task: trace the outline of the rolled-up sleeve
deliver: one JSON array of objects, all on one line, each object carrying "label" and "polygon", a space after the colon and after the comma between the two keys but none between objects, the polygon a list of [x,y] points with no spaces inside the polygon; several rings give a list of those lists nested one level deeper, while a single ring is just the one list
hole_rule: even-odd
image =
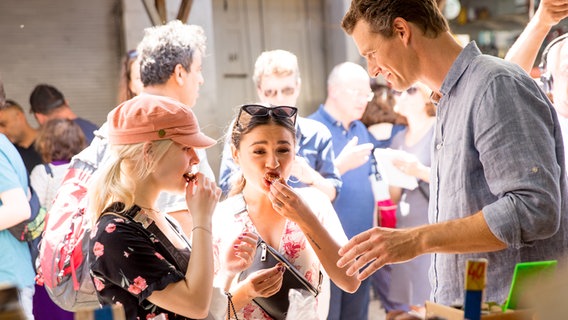
[{"label": "rolled-up sleeve", "polygon": [[527,245],[536,240],[548,238],[555,234],[560,224],[561,205],[560,184],[561,169],[556,154],[555,129],[554,112],[544,100],[530,91],[536,89],[529,84],[522,86],[516,85],[514,90],[503,90],[518,80],[511,76],[501,75],[489,82],[477,110],[474,131],[475,148],[479,153],[479,158],[483,168],[484,177],[491,192],[498,199],[482,208],[483,214],[492,233],[508,245],[517,248]]}]

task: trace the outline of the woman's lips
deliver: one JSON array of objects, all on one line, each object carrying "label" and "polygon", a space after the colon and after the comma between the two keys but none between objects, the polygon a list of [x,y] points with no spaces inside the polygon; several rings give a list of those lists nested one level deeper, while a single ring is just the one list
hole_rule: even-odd
[{"label": "woman's lips", "polygon": [[270,184],[274,183],[273,182],[278,180],[279,181],[282,183],[284,183],[283,179],[282,179],[278,173],[271,172],[267,172],[264,177],[265,180]]},{"label": "woman's lips", "polygon": [[197,180],[197,176],[195,174],[191,173],[185,173],[183,176],[188,183],[193,182],[191,181],[195,181]]}]

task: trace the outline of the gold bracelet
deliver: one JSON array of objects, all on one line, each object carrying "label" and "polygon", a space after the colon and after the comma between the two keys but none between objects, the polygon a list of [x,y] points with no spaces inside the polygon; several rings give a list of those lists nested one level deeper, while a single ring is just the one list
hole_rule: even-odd
[{"label": "gold bracelet", "polygon": [[194,226],[191,231],[193,234],[194,230],[199,229],[201,229],[207,232],[211,235],[212,235],[212,232],[208,229],[206,227],[200,226]]}]

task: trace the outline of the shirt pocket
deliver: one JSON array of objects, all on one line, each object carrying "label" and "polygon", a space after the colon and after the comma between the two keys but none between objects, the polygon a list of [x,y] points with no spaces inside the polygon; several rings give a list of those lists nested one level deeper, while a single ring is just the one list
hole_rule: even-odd
[{"label": "shirt pocket", "polygon": [[436,148],[439,166],[438,169],[440,182],[439,183],[439,194],[443,196],[446,200],[452,197],[457,193],[463,190],[466,184],[468,151],[464,146],[462,137],[454,135],[446,137],[439,148],[439,144],[435,144],[433,148]]}]

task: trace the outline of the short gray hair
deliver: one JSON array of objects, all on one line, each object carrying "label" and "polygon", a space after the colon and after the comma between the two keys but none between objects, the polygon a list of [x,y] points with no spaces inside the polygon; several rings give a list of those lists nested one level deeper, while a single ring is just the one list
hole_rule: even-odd
[{"label": "short gray hair", "polygon": [[328,77],[327,82],[328,87],[342,84],[349,80],[348,76],[356,76],[361,78],[365,78],[369,77],[367,71],[360,65],[353,62],[344,62],[335,66],[330,73]]},{"label": "short gray hair", "polygon": [[178,20],[173,20],[165,25],[153,27],[145,29],[145,33],[144,37],[137,47],[138,54],[139,52],[141,80],[144,86],[152,85],[163,84],[168,80],[174,71],[175,67],[179,64],[183,66],[185,70],[189,71],[196,51],[204,55],[206,48],[206,37],[202,27],[195,25],[187,25]]}]

